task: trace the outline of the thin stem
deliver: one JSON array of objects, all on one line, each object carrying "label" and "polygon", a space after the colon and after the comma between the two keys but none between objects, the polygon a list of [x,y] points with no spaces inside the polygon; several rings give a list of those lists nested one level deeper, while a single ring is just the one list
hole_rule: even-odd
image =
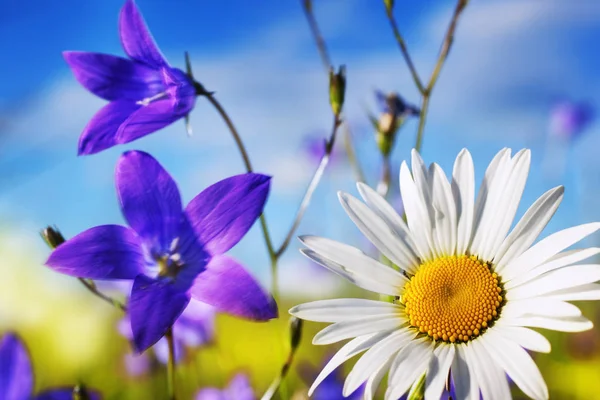
[{"label": "thin stem", "polygon": [[291,367],[297,348],[292,346],[289,353],[287,358],[279,374],[273,381],[261,398],[261,400],[268,400],[272,399],[275,394],[279,389],[282,382],[287,375]]},{"label": "thin stem", "polygon": [[296,216],[283,242],[277,251],[275,256],[280,257],[287,248],[292,238],[295,231],[298,227],[310,203],[312,196],[320,181],[329,162],[335,141],[336,135],[341,122],[339,115],[335,115],[331,134],[329,139],[325,146],[326,148],[319,164],[307,188],[303,198],[297,211]]},{"label": "thin stem", "polygon": [[446,60],[454,40],[454,35],[457,25],[458,19],[467,4],[468,0],[458,0],[455,10],[447,31],[435,66],[426,89],[427,93],[430,95],[436,83],[442,68]]},{"label": "thin stem", "polygon": [[386,11],[386,13],[394,34],[396,40],[400,48],[406,63],[409,69],[415,84],[420,93],[424,95],[425,88],[418,74],[408,50],[406,43],[402,35],[401,34],[394,17],[391,9]]},{"label": "thin stem", "polygon": [[352,168],[357,182],[366,183],[366,179],[363,171],[358,161],[352,140],[352,136],[347,123],[342,124],[344,127],[343,134],[345,151],[349,162]]},{"label": "thin stem", "polygon": [[329,73],[330,68],[332,64],[331,59],[327,50],[326,44],[324,39],[321,33],[312,9],[312,0],[301,0],[303,5],[303,9],[311,30],[311,32],[315,40],[319,54],[325,69],[326,73]]},{"label": "thin stem", "polygon": [[82,278],[78,278],[79,281],[92,293],[96,296],[115,307],[118,308],[124,312],[128,311],[127,310],[126,306],[117,300],[110,297],[106,295],[99,291],[93,281]]},{"label": "thin stem", "polygon": [[382,174],[381,179],[377,187],[377,191],[383,198],[387,197],[390,188],[391,180],[391,171],[390,160],[389,155],[383,157],[382,170]]},{"label": "thin stem", "polygon": [[430,98],[428,93],[423,95],[422,99],[421,110],[420,114],[416,140],[415,146],[415,150],[420,153],[422,145],[425,123],[429,105],[429,100]]},{"label": "thin stem", "polygon": [[[235,141],[244,163],[247,172],[253,172],[251,161],[244,145],[240,135],[228,114],[211,92],[205,92],[204,94],[209,101],[215,108],[225,122]],[[271,263],[271,269],[276,276],[277,262],[277,257],[269,231],[265,216],[263,213],[260,217],[260,222],[265,242]],[[275,298],[278,299],[277,292],[278,294],[277,281],[275,276],[272,279],[272,292]]]},{"label": "thin stem", "polygon": [[167,380],[168,400],[176,400],[175,371],[175,351],[173,334],[172,327],[170,327],[165,335],[167,339],[168,345],[168,350],[169,356],[167,366]]}]

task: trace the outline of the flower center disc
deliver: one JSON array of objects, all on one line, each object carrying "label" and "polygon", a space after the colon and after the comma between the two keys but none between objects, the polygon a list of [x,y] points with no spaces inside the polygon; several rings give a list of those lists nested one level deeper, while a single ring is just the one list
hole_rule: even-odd
[{"label": "flower center disc", "polygon": [[479,336],[498,315],[503,301],[502,292],[497,274],[492,272],[489,264],[481,261],[474,256],[462,255],[458,256],[444,256],[422,264],[416,273],[406,285],[402,298],[411,325],[434,340],[442,340],[446,342],[465,342]]}]

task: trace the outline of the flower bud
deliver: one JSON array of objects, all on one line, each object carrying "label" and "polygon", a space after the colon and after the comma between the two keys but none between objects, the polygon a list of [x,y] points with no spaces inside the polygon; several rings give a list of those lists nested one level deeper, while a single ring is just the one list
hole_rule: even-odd
[{"label": "flower bud", "polygon": [[301,340],[302,334],[303,324],[303,320],[295,317],[291,317],[289,322],[290,324],[290,341],[291,349],[294,350],[299,346]]},{"label": "flower bud", "polygon": [[346,82],[346,69],[344,65],[339,67],[337,74],[335,72],[332,66],[329,73],[329,90],[330,104],[332,108],[333,112],[336,116],[340,115],[343,105],[345,96]]},{"label": "flower bud", "polygon": [[44,228],[40,233],[41,236],[47,244],[51,249],[55,249],[57,247],[61,244],[65,242],[65,240],[63,236],[57,228],[48,226],[48,227]]},{"label": "flower bud", "polygon": [[384,0],[384,5],[385,3],[386,10],[389,16],[392,13],[394,5],[394,0]]},{"label": "flower bud", "polygon": [[85,387],[85,386],[81,385],[77,385],[73,388],[72,395],[72,400],[89,400],[92,398],[91,397]]}]

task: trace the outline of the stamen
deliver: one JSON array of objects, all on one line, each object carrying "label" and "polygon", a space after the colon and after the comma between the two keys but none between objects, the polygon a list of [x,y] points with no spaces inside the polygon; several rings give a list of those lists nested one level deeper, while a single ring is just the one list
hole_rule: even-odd
[{"label": "stamen", "polygon": [[151,97],[145,98],[142,100],[136,102],[136,104],[144,106],[148,106],[151,103],[157,100],[159,100],[163,98],[168,97],[168,93],[166,91],[157,94]]},{"label": "stamen", "polygon": [[479,336],[498,316],[503,303],[502,290],[497,273],[491,272],[490,265],[472,256],[463,255],[459,256],[444,256],[421,265],[416,273],[406,285],[402,298],[411,326],[432,339],[448,342],[465,342]]}]

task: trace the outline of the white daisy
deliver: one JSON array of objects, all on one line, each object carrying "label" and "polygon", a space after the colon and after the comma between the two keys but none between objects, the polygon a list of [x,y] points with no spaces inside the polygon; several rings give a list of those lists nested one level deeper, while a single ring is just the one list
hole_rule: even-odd
[{"label": "white daisy", "polygon": [[509,233],[524,188],[530,165],[530,150],[523,150],[511,157],[510,149],[502,149],[490,163],[475,201],[473,161],[468,151],[464,150],[457,156],[450,183],[439,165],[432,164],[428,170],[417,152],[412,152],[412,176],[405,162],[400,168],[400,186],[406,212],[407,224],[380,195],[364,184],[358,184],[358,190],[365,203],[346,193],[338,193],[345,211],[366,237],[402,271],[390,268],[353,247],[329,239],[311,236],[302,237],[305,255],[364,289],[381,294],[396,296],[395,303],[362,299],[336,299],[311,302],[294,307],[289,312],[302,319],[332,323],[314,337],[313,344],[325,345],[353,338],[338,351],[314,382],[310,392],[331,372],[345,361],[364,351],[345,381],[344,395],[350,394],[366,381],[365,399],[371,399],[385,373],[389,374],[385,398],[395,400],[407,392],[413,384],[425,374],[425,400],[440,399],[449,378],[453,383],[456,399],[511,399],[507,374],[527,396],[536,399],[548,399],[548,389],[535,363],[526,351],[550,352],[550,342],[530,327],[572,332],[588,330],[593,326],[569,300],[600,300],[600,264],[572,265],[600,253],[599,247],[564,251],[600,228],[600,223],[585,224],[557,232],[531,246],[554,214],[563,197],[563,187],[552,188],[538,199]]}]

